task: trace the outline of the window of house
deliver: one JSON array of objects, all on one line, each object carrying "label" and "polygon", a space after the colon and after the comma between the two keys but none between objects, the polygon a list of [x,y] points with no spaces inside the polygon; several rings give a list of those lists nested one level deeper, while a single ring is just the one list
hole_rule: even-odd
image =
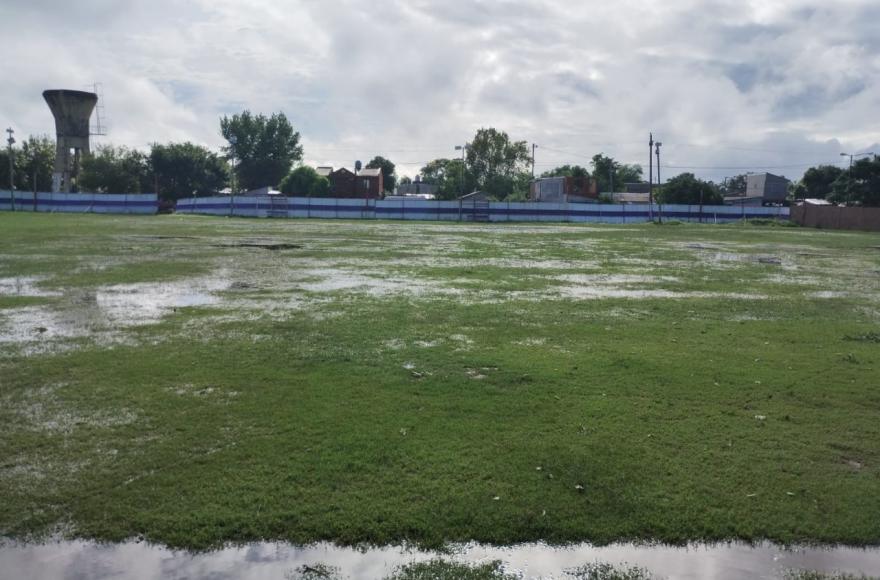
[{"label": "window of house", "polygon": [[363,186],[365,190],[369,190],[370,188],[370,180],[368,179],[364,179],[363,182]]}]

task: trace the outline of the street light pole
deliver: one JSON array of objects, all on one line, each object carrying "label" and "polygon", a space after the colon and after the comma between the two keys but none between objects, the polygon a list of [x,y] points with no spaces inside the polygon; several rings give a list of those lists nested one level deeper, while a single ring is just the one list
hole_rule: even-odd
[{"label": "street light pole", "polygon": [[[655,151],[657,162],[657,177],[658,191],[662,186],[661,176],[660,169],[660,147],[662,146],[662,142],[657,141],[655,144]],[[662,223],[662,203],[659,209],[659,213],[658,215],[660,223]]]},{"label": "street light pole", "polygon": [[460,170],[460,197],[464,196],[464,182],[465,160],[465,153],[468,146],[466,142],[465,145],[459,145],[455,146],[455,150],[458,151],[460,150],[462,153],[462,162]]},{"label": "street light pole", "polygon": [[14,154],[12,146],[15,142],[13,135],[14,131],[11,127],[6,129],[8,136],[7,142],[8,146],[9,168],[9,172],[11,203],[11,210],[15,212],[15,197],[14,174]]},{"label": "street light pole", "polygon": [[649,217],[650,221],[653,221],[653,146],[654,144],[652,132],[649,135]]}]

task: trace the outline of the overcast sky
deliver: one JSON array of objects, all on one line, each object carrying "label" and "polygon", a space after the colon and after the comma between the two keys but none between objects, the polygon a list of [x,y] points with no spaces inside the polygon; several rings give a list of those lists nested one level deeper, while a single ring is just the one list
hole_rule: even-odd
[{"label": "overcast sky", "polygon": [[414,175],[427,160],[457,155],[453,149],[481,127],[504,129],[515,139],[538,144],[538,172],[563,163],[586,163],[598,151],[646,167],[649,130],[662,142],[663,179],[686,170],[711,179],[764,169],[796,179],[812,163],[841,163],[840,152],[880,151],[880,3],[876,0],[583,0],[368,0],[210,0],[186,2],[179,0],[3,0],[0,6],[4,35],[0,122],[20,134],[54,134],[54,123],[40,93],[47,88],[85,89],[100,81],[110,133],[97,141],[144,148],[151,142],[190,140],[217,149],[221,144],[218,117],[245,109],[267,113],[283,110],[302,135],[307,164],[341,166],[382,154],[398,164],[399,173]]}]

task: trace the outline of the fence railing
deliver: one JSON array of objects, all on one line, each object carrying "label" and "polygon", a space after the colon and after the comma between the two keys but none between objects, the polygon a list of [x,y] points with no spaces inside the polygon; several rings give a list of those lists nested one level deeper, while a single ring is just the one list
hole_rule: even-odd
[{"label": "fence railing", "polygon": [[[176,212],[183,213],[256,217],[322,218],[329,219],[378,219],[444,221],[476,221],[484,216],[486,209],[468,201],[382,200],[288,197],[262,196],[223,196],[180,199],[177,203]],[[579,222],[636,223],[658,218],[690,222],[723,223],[748,219],[789,219],[789,209],[784,207],[719,206],[639,204],[592,204],[574,203],[564,204],[517,202],[490,202],[488,212],[489,221],[494,222]]]},{"label": "fence railing", "polygon": [[82,213],[141,214],[156,214],[158,210],[158,199],[156,194],[106,194],[84,193],[64,193],[32,192],[16,191],[0,190],[0,211],[47,212]]}]

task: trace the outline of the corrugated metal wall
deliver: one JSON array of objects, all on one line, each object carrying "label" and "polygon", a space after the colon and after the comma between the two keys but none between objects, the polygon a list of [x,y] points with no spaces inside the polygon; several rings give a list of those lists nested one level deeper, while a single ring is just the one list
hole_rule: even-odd
[{"label": "corrugated metal wall", "polygon": [[0,190],[0,211],[51,212],[76,213],[146,214],[156,214],[158,210],[157,194],[104,194],[82,193],[55,193],[39,192],[35,194],[31,192],[16,191],[13,199],[12,192]]},{"label": "corrugated metal wall", "polygon": [[[458,201],[334,199],[289,197],[286,201],[286,216],[293,218],[326,218],[470,221],[472,208],[460,206]],[[653,210],[646,204],[574,204],[491,202],[489,212],[490,222],[532,222],[536,221],[559,222],[634,223],[649,221],[652,214],[656,220],[662,206],[654,204]],[[701,211],[700,205],[662,205],[663,219],[693,222],[718,223],[760,218],[789,220],[789,209],[782,207],[703,206]],[[261,217],[278,216],[279,200],[272,203],[267,196],[235,196],[233,208],[231,197],[224,196],[178,200],[177,213]]]}]

